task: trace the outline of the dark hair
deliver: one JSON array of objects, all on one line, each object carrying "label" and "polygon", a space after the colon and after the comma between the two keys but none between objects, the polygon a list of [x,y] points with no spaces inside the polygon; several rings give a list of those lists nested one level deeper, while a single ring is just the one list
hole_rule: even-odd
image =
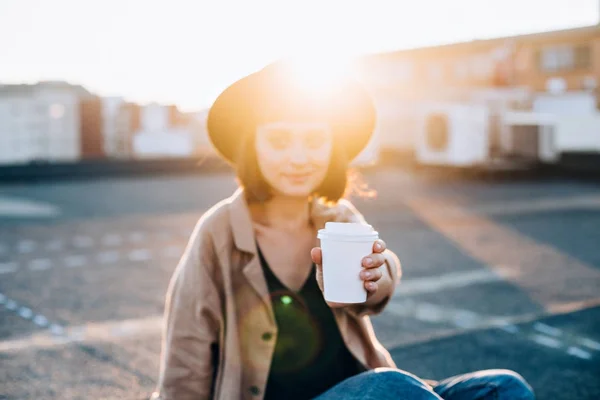
[{"label": "dark hair", "polygon": [[[247,202],[263,202],[269,200],[272,195],[272,188],[266,181],[260,170],[254,143],[254,134],[247,134],[240,144],[239,150],[236,159],[236,166],[237,180],[239,185],[244,188]],[[348,187],[349,175],[349,163],[347,157],[343,148],[338,141],[334,141],[329,166],[325,177],[322,183],[314,191],[313,196],[322,200],[328,203],[335,203],[345,196]]]}]

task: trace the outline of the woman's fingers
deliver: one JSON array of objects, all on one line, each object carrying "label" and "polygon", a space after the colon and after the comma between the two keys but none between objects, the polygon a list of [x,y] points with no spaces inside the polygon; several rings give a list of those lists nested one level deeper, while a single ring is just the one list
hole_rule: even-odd
[{"label": "woman's fingers", "polygon": [[373,252],[376,253],[381,253],[387,249],[386,244],[383,240],[379,239],[377,240],[376,240],[373,246]]},{"label": "woman's fingers", "polygon": [[375,282],[370,281],[366,281],[364,285],[365,285],[365,289],[371,294],[377,291],[378,287],[378,284]]},{"label": "woman's fingers", "polygon": [[320,247],[316,247],[311,249],[311,256],[312,260],[315,264],[320,265],[322,264],[322,256],[321,249]]},{"label": "woman's fingers", "polygon": [[382,271],[379,268],[375,269],[366,269],[360,272],[360,278],[365,281],[378,281],[382,276]]},{"label": "woman's fingers", "polygon": [[377,253],[375,253],[363,258],[362,265],[365,268],[369,269],[373,268],[377,268],[383,265],[385,261],[385,257],[381,254]]}]

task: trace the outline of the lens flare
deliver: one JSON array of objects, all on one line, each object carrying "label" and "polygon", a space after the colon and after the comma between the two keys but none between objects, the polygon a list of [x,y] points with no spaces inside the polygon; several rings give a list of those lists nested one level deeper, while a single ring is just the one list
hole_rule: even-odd
[{"label": "lens flare", "polygon": [[325,91],[329,90],[345,78],[353,75],[353,64],[349,57],[335,57],[316,54],[308,56],[297,56],[289,58],[289,65],[291,70],[292,78],[302,87],[312,91]]}]

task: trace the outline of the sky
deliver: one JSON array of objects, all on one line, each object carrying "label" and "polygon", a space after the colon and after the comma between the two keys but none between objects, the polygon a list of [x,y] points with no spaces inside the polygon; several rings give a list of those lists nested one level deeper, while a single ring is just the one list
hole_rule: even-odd
[{"label": "sky", "polygon": [[129,100],[144,103],[153,101],[178,104],[184,111],[208,107],[217,95],[232,82],[282,56],[297,54],[316,56],[327,53],[342,57],[407,48],[596,24],[600,16],[600,0],[257,0],[0,0],[0,83],[31,83],[41,80],[64,80],[81,85],[103,96],[121,95]]}]

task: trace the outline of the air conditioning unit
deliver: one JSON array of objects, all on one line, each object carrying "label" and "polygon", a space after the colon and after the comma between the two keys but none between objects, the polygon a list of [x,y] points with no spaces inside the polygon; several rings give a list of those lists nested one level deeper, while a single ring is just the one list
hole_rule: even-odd
[{"label": "air conditioning unit", "polygon": [[486,106],[451,103],[441,103],[443,104],[427,105],[424,109],[418,123],[415,147],[417,161],[422,165],[455,166],[466,167],[480,165],[489,161],[489,111]]},{"label": "air conditioning unit", "polygon": [[555,128],[556,122],[556,115],[549,113],[522,111],[508,111],[503,114],[501,118],[502,140],[502,151],[505,156],[518,159],[531,161],[554,162],[559,158],[560,153],[556,146]]}]

